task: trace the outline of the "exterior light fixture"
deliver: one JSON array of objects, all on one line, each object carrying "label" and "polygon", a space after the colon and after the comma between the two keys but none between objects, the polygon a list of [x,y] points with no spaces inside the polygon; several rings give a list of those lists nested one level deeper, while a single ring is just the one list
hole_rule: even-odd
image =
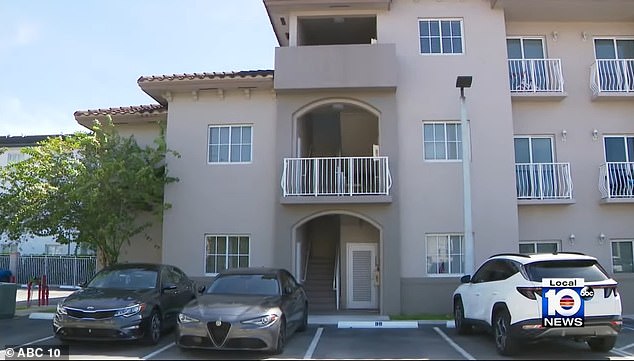
[{"label": "exterior light fixture", "polygon": [[600,233],[598,239],[599,237],[599,244],[602,245],[604,244],[606,239],[606,235],[604,233]]},{"label": "exterior light fixture", "polygon": [[599,133],[597,129],[594,129],[592,132],[593,141],[594,139],[595,141],[598,140],[598,135]]},{"label": "exterior light fixture", "polygon": [[565,142],[567,139],[567,130],[565,129],[564,128],[561,132],[562,141]]},{"label": "exterior light fixture", "polygon": [[574,234],[570,234],[569,239],[569,241],[571,245],[574,244],[576,237]]}]

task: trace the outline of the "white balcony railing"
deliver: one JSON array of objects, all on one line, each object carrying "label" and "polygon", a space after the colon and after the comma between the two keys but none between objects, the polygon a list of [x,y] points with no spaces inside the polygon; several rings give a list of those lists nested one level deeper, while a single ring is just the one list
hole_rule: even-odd
[{"label": "white balcony railing", "polygon": [[604,92],[630,92],[634,93],[634,59],[611,59],[609,60],[598,60],[591,66],[591,89],[595,95]]},{"label": "white balcony railing", "polygon": [[603,199],[622,198],[634,198],[634,163],[630,162],[609,162],[600,166],[599,189]]},{"label": "white balcony railing", "polygon": [[572,199],[572,193],[573,187],[570,172],[570,163],[525,163],[523,164],[516,164],[516,179],[517,195],[518,199],[527,200],[562,199]]},{"label": "white balcony railing", "polygon": [[564,82],[560,59],[508,59],[509,69],[509,74],[510,88],[513,93],[564,92]]},{"label": "white balcony railing", "polygon": [[291,196],[334,196],[377,195],[389,195],[392,181],[387,157],[334,157],[320,158],[285,158],[281,185],[284,197]]}]

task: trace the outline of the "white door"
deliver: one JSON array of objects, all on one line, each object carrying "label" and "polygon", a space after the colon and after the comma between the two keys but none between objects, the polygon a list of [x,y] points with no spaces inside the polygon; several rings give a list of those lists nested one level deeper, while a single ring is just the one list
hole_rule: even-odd
[{"label": "white door", "polygon": [[375,279],[375,272],[378,272],[376,265],[377,245],[372,243],[351,243],[347,245],[347,308],[352,309],[378,309],[377,284],[378,279]]}]

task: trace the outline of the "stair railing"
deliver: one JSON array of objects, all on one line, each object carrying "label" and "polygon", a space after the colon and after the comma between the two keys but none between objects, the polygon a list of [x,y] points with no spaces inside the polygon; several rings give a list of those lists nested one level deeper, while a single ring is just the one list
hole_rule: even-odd
[{"label": "stair railing", "polygon": [[306,283],[305,282],[307,278],[308,266],[310,257],[311,245],[312,241],[310,239],[308,242],[308,247],[304,261],[304,269],[302,277],[302,283]]},{"label": "stair railing", "polygon": [[339,290],[340,280],[340,274],[339,276],[340,270],[339,249],[338,246],[336,250],[335,263],[333,282],[333,290],[335,291],[336,295],[336,309],[339,310],[340,308],[340,294]]}]

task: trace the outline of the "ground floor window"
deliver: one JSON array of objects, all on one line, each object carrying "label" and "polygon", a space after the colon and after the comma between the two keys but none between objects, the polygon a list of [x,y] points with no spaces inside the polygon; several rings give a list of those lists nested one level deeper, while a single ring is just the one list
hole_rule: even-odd
[{"label": "ground floor window", "polygon": [[7,254],[14,253],[18,251],[18,245],[13,243],[7,243],[3,244],[0,244],[0,254]]},{"label": "ground floor window", "polygon": [[205,273],[210,274],[217,273],[223,269],[245,267],[249,267],[249,260],[250,240],[249,236],[239,235],[206,235],[206,258]]},{"label": "ground floor window", "polygon": [[560,241],[521,241],[519,244],[519,253],[524,254],[550,253],[552,253],[560,251]]},{"label": "ground floor window", "polygon": [[612,264],[614,273],[630,273],[634,272],[633,257],[634,259],[633,248],[633,242],[630,240],[620,240],[618,241],[612,241],[611,245],[612,257]]},{"label": "ground floor window", "polygon": [[48,255],[64,255],[68,254],[68,247],[67,245],[55,244],[48,244],[46,245],[45,246],[45,254]]},{"label": "ground floor window", "polygon": [[428,234],[426,237],[427,263],[427,275],[433,275],[460,274],[464,273],[464,237],[460,234]]}]

